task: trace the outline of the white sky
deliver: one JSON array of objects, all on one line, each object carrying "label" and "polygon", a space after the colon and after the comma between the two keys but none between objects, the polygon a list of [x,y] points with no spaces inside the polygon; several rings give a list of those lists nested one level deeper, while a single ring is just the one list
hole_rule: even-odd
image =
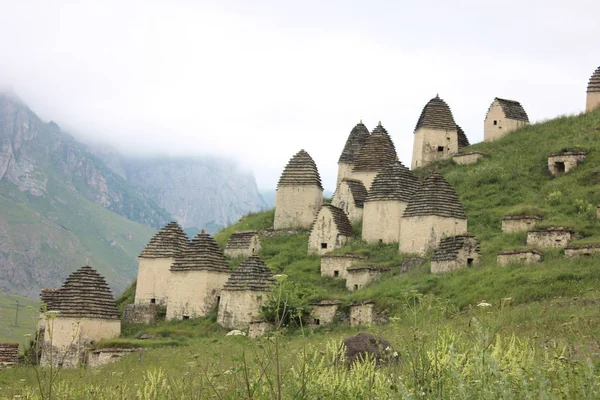
[{"label": "white sky", "polygon": [[260,188],[274,188],[286,161],[302,147],[316,160],[326,189],[334,190],[338,158],[349,132],[361,118],[371,131],[380,119],[393,138],[401,161],[410,166],[414,126],[425,103],[437,93],[447,102],[472,143],[482,141],[485,112],[495,96],[521,101],[533,122],[584,110],[587,80],[600,63],[600,1],[411,1],[282,1],[185,1],[181,0],[105,1],[0,0],[0,85],[9,86],[45,120],[52,120],[81,134],[101,139],[128,153],[183,155],[219,154],[235,158],[254,172]]}]

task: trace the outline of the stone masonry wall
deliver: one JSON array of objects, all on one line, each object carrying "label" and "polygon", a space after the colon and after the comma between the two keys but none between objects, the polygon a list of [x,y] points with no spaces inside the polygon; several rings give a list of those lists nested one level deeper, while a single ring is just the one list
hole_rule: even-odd
[{"label": "stone masonry wall", "polygon": [[479,255],[474,248],[467,249],[463,248],[458,251],[455,259],[451,260],[431,261],[431,273],[435,274],[449,272],[469,267],[468,259],[472,259],[472,265],[479,263]]},{"label": "stone masonry wall", "polygon": [[139,264],[135,300],[135,304],[151,304],[151,299],[155,299],[156,303],[166,305],[167,301],[167,293],[169,281],[171,277],[171,273],[170,268],[174,262],[174,258],[139,258]]},{"label": "stone masonry wall", "polygon": [[299,228],[310,228],[317,213],[323,201],[322,189],[316,186],[300,185],[298,186],[281,186],[277,187],[274,225],[274,229]]},{"label": "stone masonry wall", "polygon": [[558,231],[531,231],[527,232],[527,239],[526,241],[528,246],[536,247],[541,248],[562,248],[566,247],[571,239],[572,241],[572,233],[568,231],[556,230]]},{"label": "stone masonry wall", "polygon": [[[308,243],[308,254],[325,254],[342,247],[348,242],[349,237],[340,234],[332,216],[328,209],[324,208],[319,215],[311,230]],[[321,247],[323,243],[327,244],[325,248]]]},{"label": "stone masonry wall", "polygon": [[350,178],[352,174],[353,164],[345,163],[338,163],[338,171],[336,184],[336,188],[339,187],[339,186],[343,179],[348,178]]},{"label": "stone masonry wall", "polygon": [[[509,119],[505,118],[501,105],[496,102],[490,107],[490,109],[484,122],[484,141],[492,141],[497,140],[518,129],[528,124],[524,121],[522,121]],[[494,125],[494,121],[498,121],[496,125]]]},{"label": "stone masonry wall", "polygon": [[591,256],[592,254],[596,254],[600,253],[600,245],[596,244],[588,244],[590,245],[585,245],[569,247],[565,248],[564,253],[564,258],[568,258],[580,256]]},{"label": "stone masonry wall", "polygon": [[467,220],[463,219],[449,218],[434,216],[419,216],[413,217],[403,218],[400,228],[400,253],[414,253],[424,255],[428,250],[437,248],[439,242],[443,236],[454,236],[467,233]]},{"label": "stone masonry wall", "polygon": [[485,156],[481,153],[475,152],[470,152],[472,153],[468,153],[458,154],[453,156],[453,160],[456,164],[461,165],[472,165],[477,163],[479,159],[483,158]]},{"label": "stone masonry wall", "polygon": [[99,367],[119,361],[123,357],[132,354],[141,352],[142,349],[114,348],[109,348],[105,349],[100,349],[88,352],[86,363],[86,366],[90,368],[95,368]]},{"label": "stone masonry wall", "polygon": [[166,320],[177,319],[182,319],[185,317],[193,318],[205,316],[216,306],[223,287],[231,274],[224,272],[197,270],[192,270],[188,271],[178,271],[173,273],[169,286]]},{"label": "stone masonry wall", "polygon": [[244,329],[248,327],[252,319],[260,315],[260,308],[264,301],[266,301],[267,293],[257,291],[223,290],[221,296],[221,300],[219,306],[217,321],[218,324],[228,329]]},{"label": "stone masonry wall", "polygon": [[158,315],[159,308],[159,304],[129,304],[124,307],[122,322],[132,324],[149,324],[155,321]]},{"label": "stone masonry wall", "polygon": [[587,93],[586,104],[586,112],[589,112],[594,110],[600,107],[600,92],[589,92]]},{"label": "stone masonry wall", "polygon": [[321,326],[329,324],[333,322],[334,318],[339,306],[338,304],[325,304],[323,305],[313,305],[313,309],[311,312],[311,319],[310,324],[313,326]]},{"label": "stone masonry wall", "polygon": [[[414,142],[411,169],[421,168],[436,161],[447,159],[458,153],[458,135],[457,130],[447,130],[427,128],[420,128],[414,134]],[[439,146],[444,150],[438,151]]]},{"label": "stone masonry wall", "polygon": [[381,240],[384,243],[390,243],[399,242],[401,219],[407,204],[406,202],[385,200],[386,201],[368,201],[364,203],[364,214],[362,230],[362,240],[370,244],[377,243]]},{"label": "stone masonry wall", "polygon": [[502,219],[502,232],[514,232],[527,231],[532,229],[535,225],[541,218],[530,217],[532,218],[507,219]]},{"label": "stone masonry wall", "polygon": [[0,365],[10,365],[18,363],[19,353],[19,343],[0,343]]},{"label": "stone masonry wall", "polygon": [[338,185],[331,202],[332,205],[341,209],[345,212],[349,219],[352,224],[356,223],[362,220],[363,216],[363,208],[356,207],[354,200],[352,196],[352,192],[347,184]]},{"label": "stone masonry wall", "polygon": [[381,170],[376,170],[378,171],[353,171],[349,177],[348,178],[361,181],[367,190],[367,191],[371,189],[370,188],[376,176],[379,172]]},{"label": "stone masonry wall", "polygon": [[514,263],[522,263],[527,264],[536,263],[540,262],[542,256],[539,253],[531,251],[524,252],[510,253],[505,254],[501,253],[497,255],[497,265],[503,266],[508,265]]},{"label": "stone masonry wall", "polygon": [[548,158],[548,169],[552,175],[559,175],[561,172],[556,168],[556,163],[564,163],[564,173],[566,173],[570,170],[574,168],[580,163],[584,161],[587,155],[583,153],[567,154],[551,155]]},{"label": "stone masonry wall", "polygon": [[[320,268],[321,272],[321,276],[336,278],[347,279],[347,268],[351,266],[354,263],[359,261],[365,258],[360,256],[354,255],[339,255],[324,255],[321,259],[321,266]],[[337,271],[337,277],[335,272]]]},{"label": "stone masonry wall", "polygon": [[231,258],[246,258],[259,253],[261,246],[259,235],[258,234],[252,237],[251,242],[247,248],[241,249],[229,249],[225,248],[224,251],[225,256]]},{"label": "stone masonry wall", "polygon": [[350,322],[351,326],[364,325],[372,325],[375,319],[374,304],[370,303],[365,304],[350,305]]},{"label": "stone masonry wall", "polygon": [[360,290],[371,283],[376,280],[387,271],[382,269],[382,270],[369,269],[365,269],[353,270],[352,269],[347,272],[346,284],[346,288],[350,291]]}]

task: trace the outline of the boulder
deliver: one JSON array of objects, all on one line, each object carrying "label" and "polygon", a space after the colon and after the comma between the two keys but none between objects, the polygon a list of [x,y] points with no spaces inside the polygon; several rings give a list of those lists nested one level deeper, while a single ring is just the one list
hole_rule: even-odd
[{"label": "boulder", "polygon": [[344,352],[346,365],[349,365],[358,360],[363,360],[370,356],[379,363],[398,357],[397,354],[391,346],[390,342],[378,336],[367,333],[358,333],[360,334],[343,339]]},{"label": "boulder", "polygon": [[237,336],[239,335],[246,336],[246,333],[239,330],[231,330],[225,335],[228,336]]}]

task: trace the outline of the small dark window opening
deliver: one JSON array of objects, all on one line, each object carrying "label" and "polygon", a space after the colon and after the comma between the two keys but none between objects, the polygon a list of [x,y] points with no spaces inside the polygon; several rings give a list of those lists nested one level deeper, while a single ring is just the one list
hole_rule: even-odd
[{"label": "small dark window opening", "polygon": [[188,320],[191,318],[189,316],[185,315],[183,316],[183,320]]},{"label": "small dark window opening", "polygon": [[320,326],[320,320],[316,318],[314,320],[314,324],[318,326],[319,324]]},{"label": "small dark window opening", "polygon": [[590,256],[593,254],[589,253],[585,253],[582,255],[586,256]]},{"label": "small dark window opening", "polygon": [[498,121],[496,120],[494,120],[493,123],[494,126],[496,126]]},{"label": "small dark window opening", "polygon": [[339,272],[340,271],[336,270],[334,272],[334,277],[339,277]]},{"label": "small dark window opening", "polygon": [[219,296],[217,296],[217,304],[220,304],[220,301],[221,297]]},{"label": "small dark window opening", "polygon": [[444,151],[444,147],[442,146],[438,146],[437,149],[438,152],[442,152]]},{"label": "small dark window opening", "polygon": [[565,163],[563,162],[555,162],[554,166],[555,168],[556,173],[560,174],[565,172]]},{"label": "small dark window opening", "polygon": [[151,304],[155,304],[156,303],[156,299],[155,298],[151,298],[150,301]]},{"label": "small dark window opening", "polygon": [[358,290],[359,289],[359,285],[357,284],[354,285],[354,290]]},{"label": "small dark window opening", "polygon": [[467,258],[467,264],[468,266],[472,266],[474,261],[474,259],[472,258]]},{"label": "small dark window opening", "polygon": [[328,246],[327,243],[321,243],[321,249],[327,249]]},{"label": "small dark window opening", "polygon": [[383,245],[383,239],[379,239],[378,243],[381,245],[382,243]]}]

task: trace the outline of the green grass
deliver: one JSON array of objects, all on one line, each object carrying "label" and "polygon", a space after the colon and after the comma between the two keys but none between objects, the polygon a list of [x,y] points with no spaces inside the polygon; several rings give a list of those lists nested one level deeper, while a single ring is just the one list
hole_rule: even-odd
[{"label": "green grass", "polygon": [[[21,352],[24,343],[28,341],[25,335],[34,333],[37,326],[39,315],[39,301],[30,298],[4,292],[0,292],[0,342],[17,342],[21,344]],[[17,311],[17,302],[18,304],[18,314]]]}]

